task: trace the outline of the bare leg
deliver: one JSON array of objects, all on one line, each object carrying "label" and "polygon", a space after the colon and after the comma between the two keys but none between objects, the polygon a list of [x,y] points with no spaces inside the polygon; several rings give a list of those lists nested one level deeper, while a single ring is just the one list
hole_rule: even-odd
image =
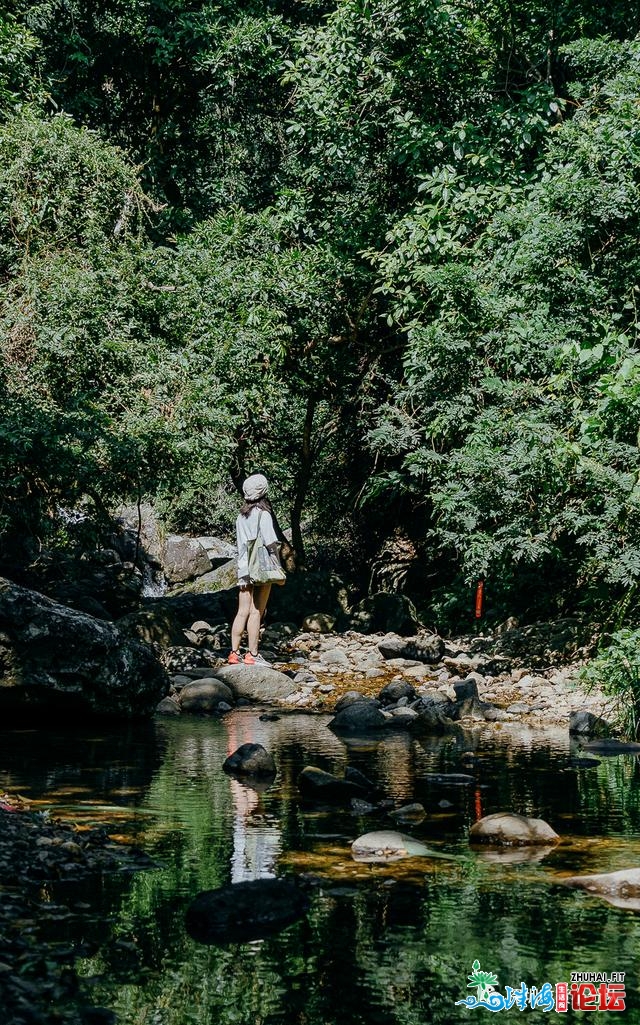
[{"label": "bare leg", "polygon": [[252,586],[251,607],[249,614],[247,627],[249,650],[253,655],[257,654],[258,650],[261,619],[266,608],[271,588],[271,583]]},{"label": "bare leg", "polygon": [[231,643],[233,651],[238,651],[240,646],[242,636],[246,628],[253,605],[252,597],[253,587],[250,585],[239,588],[239,600],[238,611],[233,622],[231,632]]}]

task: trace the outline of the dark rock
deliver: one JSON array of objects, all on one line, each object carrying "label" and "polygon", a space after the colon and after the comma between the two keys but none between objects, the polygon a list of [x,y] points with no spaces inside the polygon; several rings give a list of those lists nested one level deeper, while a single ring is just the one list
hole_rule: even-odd
[{"label": "dark rock", "polygon": [[387,728],[387,720],[374,702],[359,701],[344,708],[336,714],[328,725],[331,730],[336,733],[366,733]]},{"label": "dark rock", "polygon": [[341,630],[351,629],[364,634],[392,631],[403,636],[410,636],[416,633],[420,625],[415,607],[405,595],[378,592],[367,597],[352,609],[349,614],[338,621],[337,628]]},{"label": "dark rock", "polygon": [[378,649],[386,659],[395,658],[404,658],[430,664],[435,664],[440,660],[444,651],[444,641],[438,635],[422,635],[408,638],[396,637],[384,638],[378,645]]},{"label": "dark rock", "polygon": [[377,806],[359,798],[351,798],[350,805],[354,814],[359,815],[368,815],[376,813],[378,810]]},{"label": "dark rock", "polygon": [[578,757],[570,759],[569,766],[572,768],[582,768],[587,769],[596,767],[601,764],[602,764],[600,760],[595,758],[583,758]]},{"label": "dark rock", "polygon": [[358,702],[364,701],[372,703],[374,699],[367,698],[359,692],[354,690],[355,691],[349,691],[342,695],[335,705],[334,712],[336,713]]},{"label": "dark rock", "polygon": [[356,768],[349,765],[345,770],[345,779],[360,786],[365,790],[372,792],[376,790],[376,786],[366,775]]},{"label": "dark rock", "polygon": [[161,661],[169,673],[189,675],[192,669],[201,669],[209,662],[213,665],[218,661],[213,655],[209,658],[208,654],[201,650],[185,646],[173,646],[161,652]]},{"label": "dark rock", "polygon": [[180,706],[184,712],[209,713],[215,712],[221,702],[232,705],[234,701],[233,693],[222,681],[216,678],[211,678],[192,681],[180,691]]},{"label": "dark rock", "polygon": [[166,609],[160,608],[156,609],[150,608],[131,613],[117,620],[117,627],[127,636],[139,639],[150,644],[158,644],[162,649],[174,646],[184,646],[186,642],[183,631],[176,617],[171,615]]},{"label": "dark rock", "polygon": [[143,643],[126,638],[115,625],[62,606],[39,594],[0,578],[0,708],[6,713],[10,711],[84,712],[101,715],[129,717],[150,715],[169,690],[168,677],[156,661],[153,651]]},{"label": "dark rock", "polygon": [[180,705],[177,701],[170,697],[165,697],[156,707],[156,714],[168,716],[179,716],[181,713]]},{"label": "dark rock", "polygon": [[308,898],[300,888],[287,880],[275,879],[262,879],[233,884],[200,893],[193,901],[186,912],[185,923],[188,934],[197,942],[205,944],[218,944],[243,943],[273,935],[304,916],[309,906]]},{"label": "dark rock", "polygon": [[306,766],[298,776],[298,787],[303,796],[323,802],[336,803],[346,803],[353,798],[364,798],[368,793],[370,788],[362,785],[358,782],[339,777],[313,766]]},{"label": "dark rock", "polygon": [[454,708],[453,704],[444,706],[435,704],[424,706],[416,717],[412,719],[409,725],[410,731],[417,736],[426,735],[440,735],[459,732],[461,728],[447,713]]},{"label": "dark rock", "polygon": [[609,737],[611,733],[611,727],[605,720],[585,710],[571,712],[570,717],[569,730],[570,734],[590,736],[596,738],[602,738]]},{"label": "dark rock", "polygon": [[585,750],[590,751],[606,756],[613,756],[625,754],[634,754],[636,755],[640,753],[640,743],[623,741],[615,739],[603,739],[605,738],[585,742],[583,746]]},{"label": "dark rock", "polygon": [[258,702],[281,701],[296,691],[297,685],[285,674],[271,668],[262,666],[246,666],[242,664],[222,666],[215,670],[215,676],[226,684],[238,698]]},{"label": "dark rock", "polygon": [[416,696],[416,692],[414,687],[406,681],[391,681],[379,692],[378,699],[383,706],[395,704],[404,698],[410,701],[414,700]]},{"label": "dark rock", "polygon": [[423,821],[426,816],[426,812],[424,806],[419,803],[412,803],[389,812],[389,816],[399,822],[411,822],[418,823]]},{"label": "dark rock", "polygon": [[246,743],[241,746],[226,759],[223,765],[223,770],[230,774],[258,776],[276,776],[276,765],[272,756],[262,745],[253,743]]},{"label": "dark rock", "polygon": [[464,773],[429,773],[425,778],[431,783],[441,785],[470,785],[475,783],[475,777]]},{"label": "dark rock", "polygon": [[478,692],[476,680],[469,678],[458,683],[454,683],[453,687],[455,694],[456,701],[461,702],[471,699],[478,699]]}]

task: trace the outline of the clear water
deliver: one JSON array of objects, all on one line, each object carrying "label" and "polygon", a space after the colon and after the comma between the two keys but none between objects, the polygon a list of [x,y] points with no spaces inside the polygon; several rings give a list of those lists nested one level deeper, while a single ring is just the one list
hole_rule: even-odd
[{"label": "clear water", "polygon": [[[50,886],[43,896],[53,902],[49,941],[82,944],[91,952],[79,962],[91,1000],[113,1009],[125,1025],[247,1025],[295,1022],[305,1025],[403,1025],[468,1021],[491,1012],[455,1005],[470,993],[466,980],[475,959],[498,976],[498,988],[569,980],[571,971],[626,971],[627,1008],[623,1015],[597,1014],[639,1023],[640,916],[561,885],[562,875],[606,871],[640,864],[640,766],[634,757],[601,758],[597,767],[573,769],[568,734],[485,729],[459,737],[419,742],[398,734],[379,743],[343,742],[326,729],[327,716],[288,714],[276,722],[260,722],[258,709],[242,709],[220,721],[185,717],[105,732],[3,731],[0,786],[79,824],[108,823],[110,832],[144,847],[157,862],[157,869],[106,877],[88,886]],[[199,891],[246,879],[295,875],[310,889],[311,907],[308,917],[269,939],[225,947],[199,946],[184,929],[184,910]],[[428,811],[422,824],[398,827],[451,859],[412,859],[385,865],[359,864],[351,857],[351,841],[374,828],[395,828],[386,818],[354,815],[349,808],[316,807],[300,798],[295,779],[307,763],[339,773],[349,764],[368,774],[397,805],[419,800]],[[478,816],[503,809],[547,819],[564,841],[546,857],[522,860],[512,853],[502,858],[468,848],[468,828]],[[275,756],[279,773],[273,786],[260,793],[229,778],[220,769],[227,754],[246,741],[263,743]],[[473,775],[471,784],[446,785],[429,777],[453,772]],[[60,899],[70,902],[74,916],[61,924],[53,910]],[[539,1010],[502,1012],[539,1023],[551,1017]],[[584,1018],[570,1010],[567,1019]]]}]

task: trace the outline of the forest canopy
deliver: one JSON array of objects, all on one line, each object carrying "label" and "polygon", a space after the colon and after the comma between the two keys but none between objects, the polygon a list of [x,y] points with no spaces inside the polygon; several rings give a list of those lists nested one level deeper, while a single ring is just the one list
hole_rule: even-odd
[{"label": "forest canopy", "polygon": [[212,3],[207,0],[0,0],[0,533],[5,545],[17,538],[52,544],[65,541],[58,510],[84,507],[99,521],[121,502],[151,500],[172,530],[228,531],[241,476],[260,468],[272,480],[274,500],[304,562],[327,560],[361,586],[385,586],[385,560],[396,544],[411,555],[399,577],[430,621],[446,627],[466,616],[473,582],[485,575],[497,614],[565,614],[637,618],[640,565],[640,362],[638,306],[640,301],[640,12],[627,2],[383,0]]}]

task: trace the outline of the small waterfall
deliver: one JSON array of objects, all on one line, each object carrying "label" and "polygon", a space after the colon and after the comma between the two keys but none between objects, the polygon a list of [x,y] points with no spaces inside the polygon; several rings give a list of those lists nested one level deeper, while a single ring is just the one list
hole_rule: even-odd
[{"label": "small waterfall", "polygon": [[163,573],[162,569],[145,561],[142,569],[142,585],[141,596],[144,597],[156,598],[164,596],[167,590],[167,583]]}]

